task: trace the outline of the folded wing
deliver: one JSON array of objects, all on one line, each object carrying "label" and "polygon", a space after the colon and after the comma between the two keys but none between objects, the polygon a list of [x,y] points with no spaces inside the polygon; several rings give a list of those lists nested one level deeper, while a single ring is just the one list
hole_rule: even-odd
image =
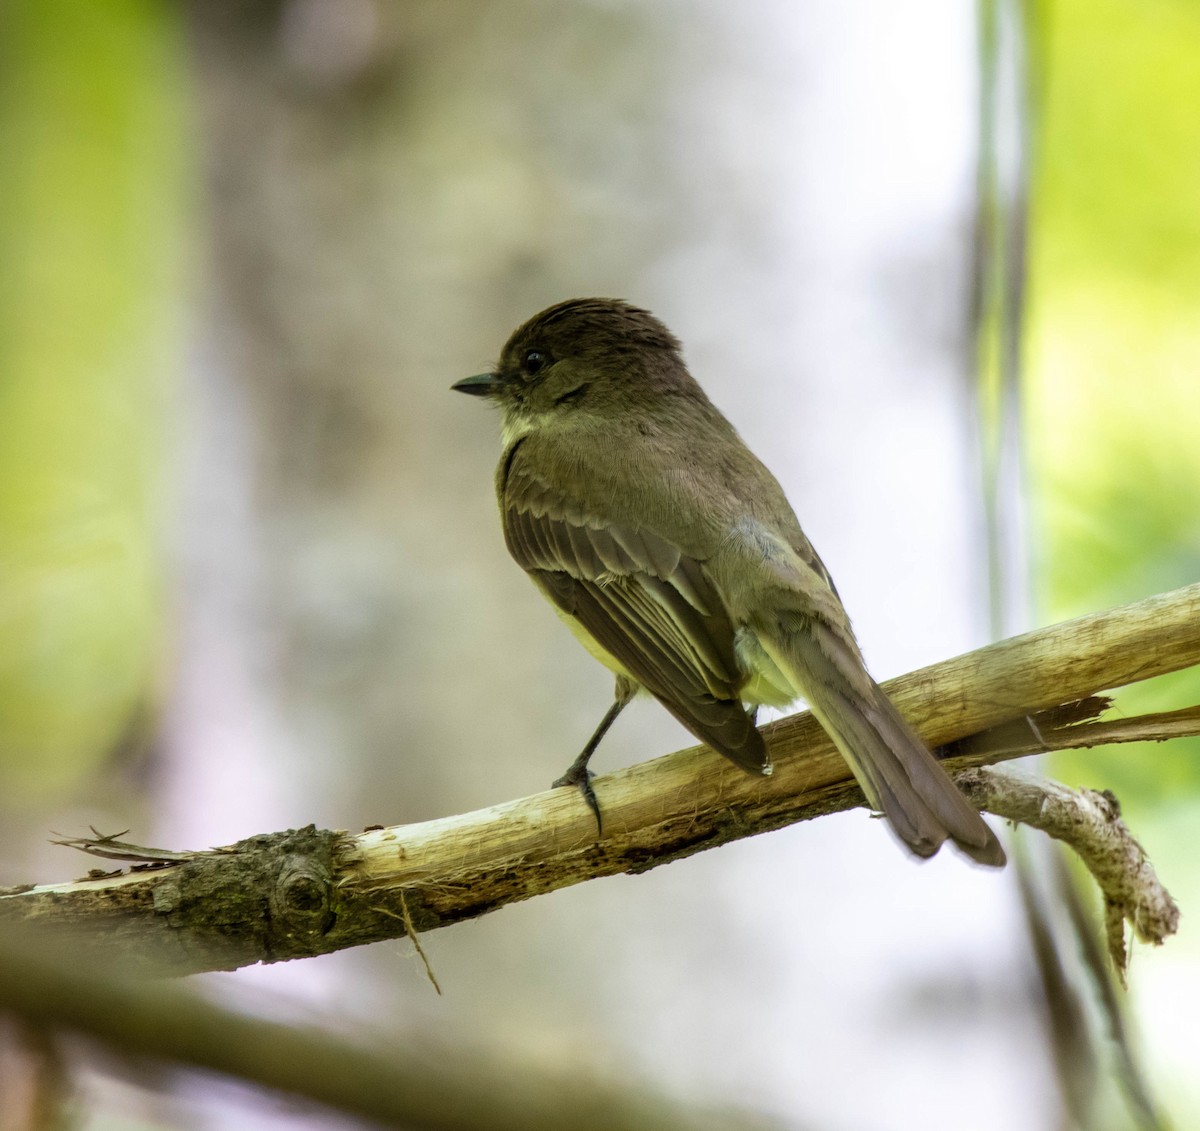
[{"label": "folded wing", "polygon": [[763,741],[737,695],[743,680],[735,658],[733,628],[719,595],[699,562],[655,532],[590,514],[531,477],[511,474],[502,489],[504,531],[510,553],[561,611],[573,618],[632,677],[664,705],[694,735],[747,770],[760,773],[770,765]]}]

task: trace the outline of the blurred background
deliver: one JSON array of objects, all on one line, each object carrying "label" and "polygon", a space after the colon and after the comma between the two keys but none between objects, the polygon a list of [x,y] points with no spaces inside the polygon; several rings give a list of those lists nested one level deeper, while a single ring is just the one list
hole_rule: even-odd
[{"label": "blurred background", "polygon": [[[838,583],[876,677],[883,679],[1019,630],[1175,588],[1200,575],[1200,7],[1188,0],[781,3],[417,0],[116,0],[72,6],[5,0],[0,23],[0,884],[74,878],[86,866],[47,836],[128,829],[137,843],[196,849],[307,822],[348,830],[457,813],[544,789],[575,754],[609,701],[611,679],[564,631],[505,553],[492,494],[497,421],[447,388],[491,363],[514,325],[562,297],[612,294],[651,308],[682,338],[692,371],[778,477]],[[591,882],[424,938],[445,995],[435,996],[407,942],[190,981],[227,1004],[395,1042],[435,1034],[762,1114],[789,1128],[988,1131],[1076,1127],[1054,1060],[1014,875],[977,872],[948,852],[919,868],[860,810],[748,840],[641,876]],[[82,1044],[71,1051],[74,1125],[86,1128],[343,1128],[357,1124],[198,1075],[143,1080]],[[1111,789],[1185,912],[1200,902],[1197,742],[1060,755],[1044,768],[1070,782]],[[1161,951],[1135,950],[1128,999],[1136,1046],[1158,1103],[1180,1128],[1200,1121],[1200,943],[1185,929]],[[600,772],[692,743],[662,710],[641,702],[625,714],[596,759]],[[1196,671],[1121,695],[1128,711],[1184,706],[1200,698]],[[1117,1090],[1102,1080],[1090,1127],[1136,1126]]]}]

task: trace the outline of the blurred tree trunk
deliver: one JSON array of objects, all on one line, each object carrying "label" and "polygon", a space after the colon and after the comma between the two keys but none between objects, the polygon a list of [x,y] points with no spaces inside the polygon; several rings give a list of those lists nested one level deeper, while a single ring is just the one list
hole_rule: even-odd
[{"label": "blurred tree trunk", "polygon": [[[507,565],[493,514],[489,482],[496,444],[493,421],[466,411],[446,387],[498,350],[512,323],[586,277],[601,283],[647,259],[645,218],[618,249],[585,237],[597,219],[610,220],[623,203],[617,191],[603,196],[607,217],[580,215],[574,190],[598,155],[552,103],[553,87],[522,54],[522,29],[534,20],[576,67],[587,53],[589,69],[573,75],[586,102],[588,86],[611,83],[632,39],[653,50],[648,13],[615,14],[571,5],[569,19],[539,5],[300,0],[282,4],[203,2],[190,10],[204,131],[213,240],[209,259],[212,283],[198,366],[200,467],[228,480],[192,483],[193,506],[205,508],[187,531],[201,646],[186,662],[182,744],[211,750],[203,711],[197,708],[230,664],[253,689],[236,723],[250,749],[275,751],[271,787],[281,789],[280,818],[291,820],[319,797],[320,821],[402,820],[497,800],[557,773],[558,756],[541,764],[536,779],[511,772],[547,720],[558,710],[582,663],[546,688],[547,673],[524,663],[557,628],[551,617],[525,623],[531,601],[496,602],[498,592],[525,597],[526,582]],[[626,162],[645,159],[639,187],[664,188],[656,173],[653,89],[646,92],[643,153],[629,154],[602,178],[629,176]],[[458,750],[454,764],[396,762],[396,749]],[[502,719],[513,756],[508,772],[485,763]],[[537,720],[511,710],[514,686],[536,687]],[[567,281],[541,256],[560,243]],[[478,665],[461,667],[463,647],[477,649]],[[521,633],[532,645],[519,652],[505,645]],[[488,102],[488,86],[503,87],[505,100]],[[598,672],[596,705],[603,706],[605,680]]]}]

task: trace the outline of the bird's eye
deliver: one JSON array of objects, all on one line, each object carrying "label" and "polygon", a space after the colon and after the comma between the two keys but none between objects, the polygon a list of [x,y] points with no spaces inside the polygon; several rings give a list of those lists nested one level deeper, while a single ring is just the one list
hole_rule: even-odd
[{"label": "bird's eye", "polygon": [[530,349],[524,355],[522,361],[522,366],[526,373],[532,376],[537,374],[545,365],[547,360],[545,355],[540,350]]}]

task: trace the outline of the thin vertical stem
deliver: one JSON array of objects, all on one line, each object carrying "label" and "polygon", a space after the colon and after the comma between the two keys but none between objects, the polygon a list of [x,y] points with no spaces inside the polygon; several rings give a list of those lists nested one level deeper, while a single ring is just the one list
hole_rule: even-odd
[{"label": "thin vertical stem", "polygon": [[1024,321],[1027,227],[1029,200],[1029,114],[1026,93],[1025,13],[1020,0],[979,0],[980,81],[977,198],[970,312],[974,374],[973,405],[979,451],[989,627],[994,639],[1025,627],[1029,617],[1029,574],[1026,549],[1025,480],[1021,438],[1021,364]]}]

